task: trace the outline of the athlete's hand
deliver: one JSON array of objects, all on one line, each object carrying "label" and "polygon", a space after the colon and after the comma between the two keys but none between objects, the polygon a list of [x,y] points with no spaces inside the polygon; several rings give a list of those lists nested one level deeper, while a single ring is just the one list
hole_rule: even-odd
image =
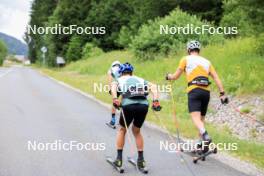
[{"label": "athlete's hand", "polygon": [[160,104],[159,100],[153,100],[152,107],[153,110],[155,111],[159,111],[163,108],[160,106]]},{"label": "athlete's hand", "polygon": [[114,98],[113,101],[113,106],[117,109],[119,109],[121,105],[120,101],[116,98]]},{"label": "athlete's hand", "polygon": [[228,98],[225,94],[224,92],[220,92],[220,99],[222,104],[224,104],[224,105],[229,103],[229,99]]}]

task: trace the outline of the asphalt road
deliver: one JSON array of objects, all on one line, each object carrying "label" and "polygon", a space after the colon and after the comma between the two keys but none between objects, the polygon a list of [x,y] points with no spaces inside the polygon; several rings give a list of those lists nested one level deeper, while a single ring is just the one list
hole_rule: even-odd
[{"label": "asphalt road", "polygon": [[[109,110],[95,102],[57,83],[29,68],[15,67],[10,69],[0,69],[0,173],[1,176],[104,176],[119,175],[105,160],[105,156],[115,156],[115,141],[116,131],[104,125],[109,119],[110,115]],[[167,139],[165,135],[150,128],[144,127],[143,132],[145,139],[145,155],[150,171],[148,175],[155,176],[193,176],[184,163],[180,162],[179,154],[160,151],[160,141]],[[209,157],[206,162],[201,162],[194,166],[189,155],[184,155],[185,160],[196,176],[244,176],[244,174],[224,164]],[[35,142],[39,144],[50,143],[59,140],[63,143],[74,141],[81,143],[105,143],[105,150],[92,151],[86,150],[75,150],[69,151],[55,150],[33,151],[28,149],[28,142]],[[129,163],[124,162],[125,175],[130,176],[138,175],[136,170]],[[124,150],[124,157],[129,156],[130,152],[128,142]]]}]

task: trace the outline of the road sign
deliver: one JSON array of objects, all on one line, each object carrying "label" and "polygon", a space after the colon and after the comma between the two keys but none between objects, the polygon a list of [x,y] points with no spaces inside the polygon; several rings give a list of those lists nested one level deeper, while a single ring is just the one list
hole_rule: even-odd
[{"label": "road sign", "polygon": [[45,53],[47,52],[47,47],[43,46],[41,49],[42,52]]},{"label": "road sign", "polygon": [[43,61],[42,60],[44,66],[45,64],[46,60],[45,62],[46,58],[45,60],[45,54],[47,51],[47,47],[44,46],[41,48]]}]

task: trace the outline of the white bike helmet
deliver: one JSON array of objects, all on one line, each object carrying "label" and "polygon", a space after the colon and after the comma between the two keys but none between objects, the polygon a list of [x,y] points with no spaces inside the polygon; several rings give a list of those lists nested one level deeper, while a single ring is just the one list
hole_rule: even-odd
[{"label": "white bike helmet", "polygon": [[111,67],[118,66],[122,65],[121,64],[120,62],[116,60],[117,61],[114,61],[111,65]]},{"label": "white bike helmet", "polygon": [[195,40],[193,40],[187,43],[187,50],[199,49],[200,51],[201,46],[200,42]]}]

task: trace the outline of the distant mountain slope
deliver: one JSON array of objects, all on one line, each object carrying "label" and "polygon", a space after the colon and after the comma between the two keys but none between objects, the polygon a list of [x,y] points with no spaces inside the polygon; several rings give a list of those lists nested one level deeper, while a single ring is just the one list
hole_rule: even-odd
[{"label": "distant mountain slope", "polygon": [[2,39],[4,41],[8,48],[8,52],[11,54],[20,55],[27,55],[27,51],[28,51],[27,45],[23,43],[19,40],[13,37],[6,34],[0,32],[0,39]]}]

